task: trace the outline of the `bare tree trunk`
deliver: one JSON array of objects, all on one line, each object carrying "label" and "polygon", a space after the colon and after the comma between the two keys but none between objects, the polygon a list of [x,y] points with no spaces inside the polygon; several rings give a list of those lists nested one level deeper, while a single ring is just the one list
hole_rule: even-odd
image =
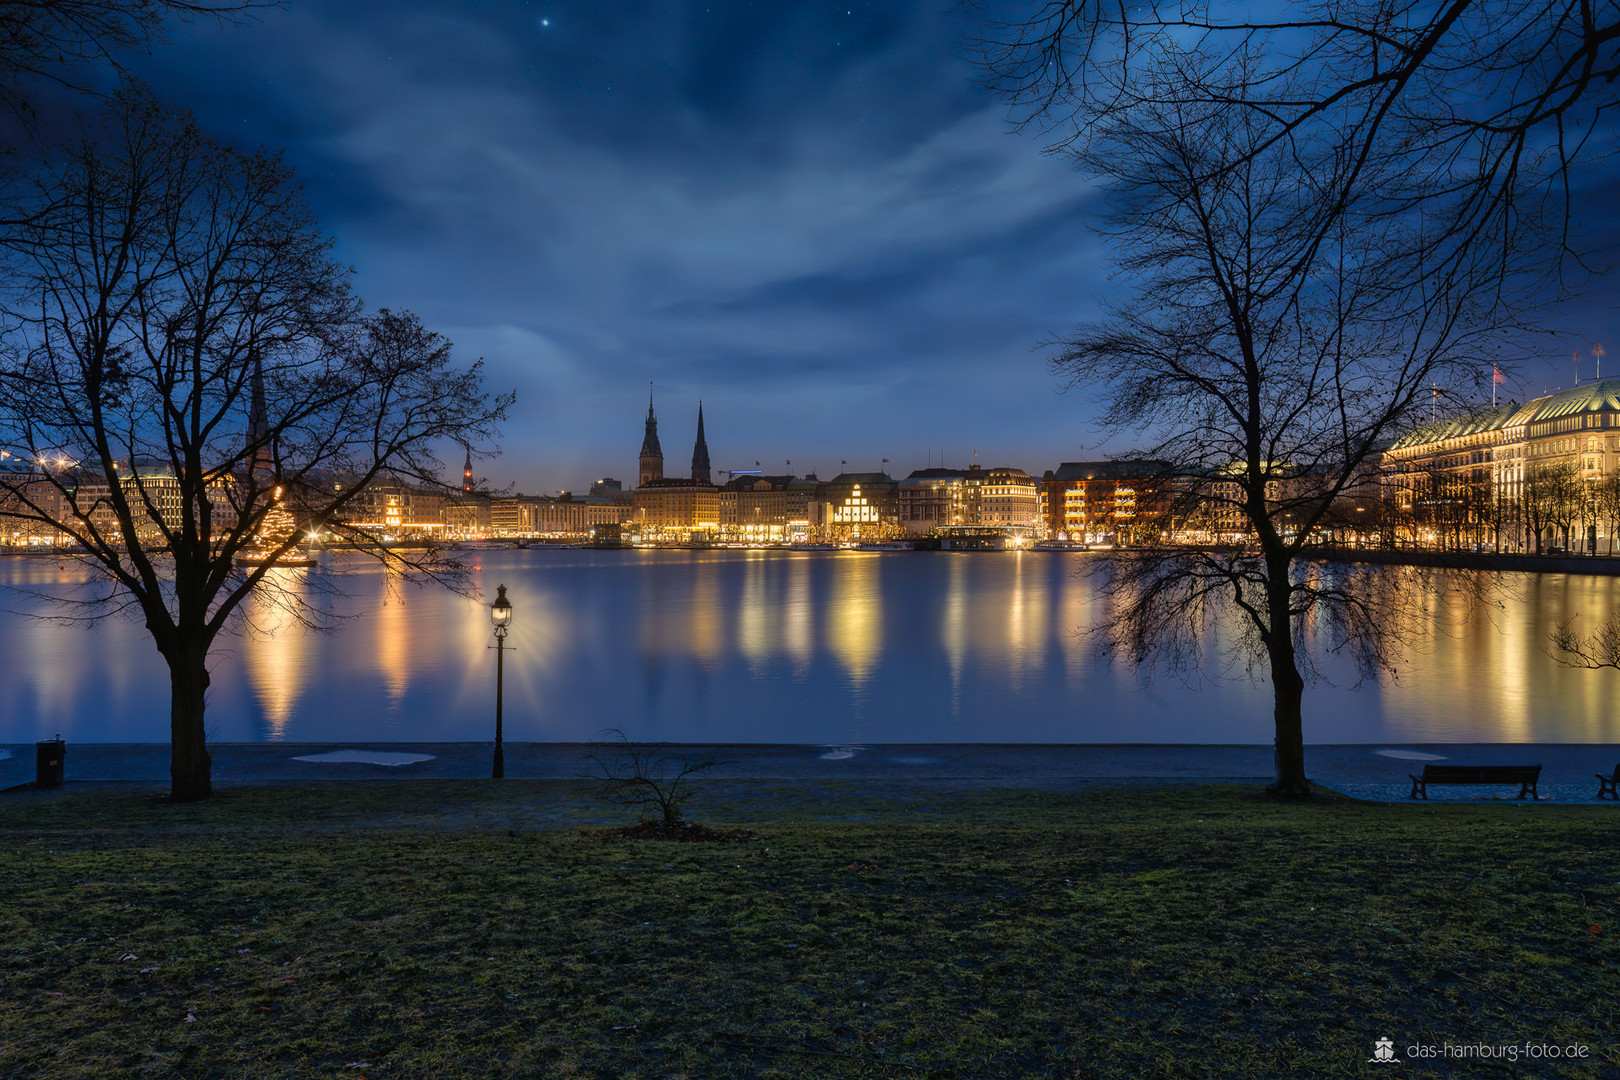
[{"label": "bare tree trunk", "polygon": [[1274,716],[1275,732],[1274,751],[1275,779],[1267,789],[1268,794],[1291,798],[1304,798],[1310,796],[1310,785],[1306,774],[1302,722],[1302,704],[1304,681],[1293,660],[1293,650],[1291,644],[1283,651],[1286,655],[1273,654],[1271,668],[1274,691]]},{"label": "bare tree trunk", "polygon": [[206,664],[207,646],[181,642],[167,656],[171,679],[171,802],[198,801],[211,795],[211,758],[206,745],[205,714],[206,695],[210,680]]},{"label": "bare tree trunk", "polygon": [[1305,769],[1302,716],[1304,680],[1298,668],[1292,629],[1291,561],[1285,557],[1268,558],[1268,598],[1270,630],[1268,648],[1274,695],[1274,753],[1275,779],[1267,789],[1268,794],[1291,798],[1307,798],[1311,793]]}]

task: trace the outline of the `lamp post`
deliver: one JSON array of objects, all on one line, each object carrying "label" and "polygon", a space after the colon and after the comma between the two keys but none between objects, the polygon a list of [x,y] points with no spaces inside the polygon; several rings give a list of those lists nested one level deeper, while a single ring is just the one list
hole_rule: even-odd
[{"label": "lamp post", "polygon": [[504,779],[504,766],[502,716],[503,670],[504,644],[514,609],[506,597],[506,590],[503,584],[498,586],[496,599],[489,610],[494,629],[497,655],[497,683],[495,725],[495,738],[492,779]]}]

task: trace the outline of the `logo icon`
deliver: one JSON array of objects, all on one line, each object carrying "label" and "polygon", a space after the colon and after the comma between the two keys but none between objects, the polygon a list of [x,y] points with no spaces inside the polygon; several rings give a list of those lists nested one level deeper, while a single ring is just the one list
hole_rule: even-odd
[{"label": "logo icon", "polygon": [[1384,1064],[1399,1063],[1399,1059],[1395,1055],[1393,1042],[1388,1037],[1381,1037],[1375,1041],[1374,1056],[1368,1061],[1371,1063]]}]

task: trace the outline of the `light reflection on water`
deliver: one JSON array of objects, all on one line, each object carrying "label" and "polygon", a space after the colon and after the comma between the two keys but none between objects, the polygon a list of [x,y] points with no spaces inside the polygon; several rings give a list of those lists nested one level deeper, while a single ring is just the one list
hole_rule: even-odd
[{"label": "light reflection on water", "polygon": [[[1106,612],[1077,554],[534,550],[473,553],[476,585],[487,595],[504,583],[516,610],[506,660],[506,737],[515,740],[582,740],[615,726],[636,738],[718,742],[1159,742],[1268,743],[1271,723],[1268,687],[1237,680],[1191,688],[1168,676],[1147,680],[1099,659],[1077,631]],[[492,735],[494,660],[486,607],[443,590],[402,584],[369,564],[350,569],[336,611],[359,616],[327,635],[313,634],[260,600],[250,611],[255,624],[275,632],[228,639],[216,651],[209,708],[211,738],[221,741],[485,741]],[[1403,657],[1399,679],[1359,686],[1343,662],[1329,658],[1325,669],[1338,685],[1307,690],[1307,740],[1314,743],[1614,742],[1620,734],[1612,706],[1620,673],[1565,670],[1544,652],[1547,631],[1577,614],[1590,621],[1615,609],[1620,578],[1514,575],[1515,595],[1500,608],[1459,611],[1437,596],[1424,617],[1449,629]],[[34,621],[13,612],[0,615],[8,672],[0,684],[0,743],[25,742],[57,733],[78,741],[161,741],[167,736],[167,672],[137,622],[112,618],[91,629]],[[74,565],[15,558],[0,560],[0,584],[62,592],[86,580]],[[15,593],[7,608],[30,609]]]}]

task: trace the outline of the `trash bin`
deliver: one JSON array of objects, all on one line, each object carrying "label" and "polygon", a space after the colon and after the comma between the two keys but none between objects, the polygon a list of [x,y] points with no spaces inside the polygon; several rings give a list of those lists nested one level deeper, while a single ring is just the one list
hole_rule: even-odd
[{"label": "trash bin", "polygon": [[36,742],[36,786],[42,788],[61,787],[64,783],[64,771],[65,743],[59,735],[55,739]]}]

